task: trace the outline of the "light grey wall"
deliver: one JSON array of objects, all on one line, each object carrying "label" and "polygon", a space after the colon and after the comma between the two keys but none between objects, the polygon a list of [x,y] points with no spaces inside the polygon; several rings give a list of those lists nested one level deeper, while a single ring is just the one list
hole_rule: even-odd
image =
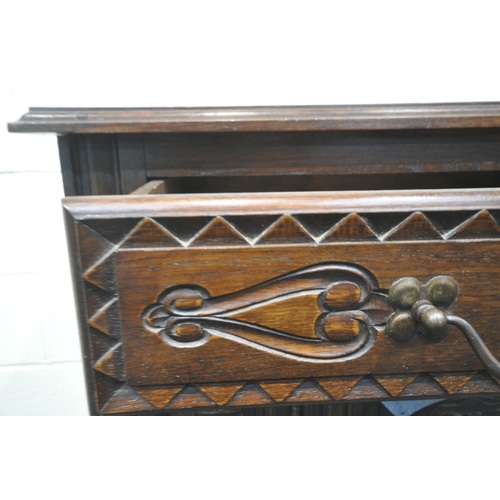
[{"label": "light grey wall", "polygon": [[76,4],[48,0],[43,2],[7,2],[1,14],[0,119],[0,196],[1,239],[0,250],[0,415],[82,415],[87,413],[80,354],[60,204],[63,192],[55,137],[51,135],[7,134],[5,123],[16,119],[31,106],[192,106],[484,101],[500,101],[500,79],[498,59],[498,18],[493,7],[484,8],[482,2],[469,3],[425,2],[300,2],[188,2],[128,3],[103,2]]}]

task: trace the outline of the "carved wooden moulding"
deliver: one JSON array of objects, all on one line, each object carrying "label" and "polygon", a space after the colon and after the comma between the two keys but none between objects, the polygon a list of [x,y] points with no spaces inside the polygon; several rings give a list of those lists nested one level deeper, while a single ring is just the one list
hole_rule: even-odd
[{"label": "carved wooden moulding", "polygon": [[[263,196],[262,204],[247,215],[222,203],[201,205],[175,196],[133,197],[133,204],[106,197],[66,199],[65,204],[74,267],[88,384],[93,414],[107,414],[267,404],[348,401],[500,392],[494,371],[477,355],[472,341],[456,327],[442,324],[433,335],[433,322],[460,317],[478,331],[492,357],[500,356],[496,302],[500,280],[500,203],[476,200],[453,207],[446,192],[447,208],[438,200],[394,212],[368,207],[358,199],[359,208],[319,205],[312,192],[306,211],[290,197],[283,196],[276,210],[276,195]],[[407,277],[410,291],[403,296],[398,280]]]}]

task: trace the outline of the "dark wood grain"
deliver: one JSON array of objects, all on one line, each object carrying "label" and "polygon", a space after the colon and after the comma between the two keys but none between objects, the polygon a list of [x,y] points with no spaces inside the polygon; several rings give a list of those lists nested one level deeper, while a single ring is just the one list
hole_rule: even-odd
[{"label": "dark wood grain", "polygon": [[500,105],[496,103],[456,103],[452,104],[413,104],[342,106],[241,107],[213,108],[138,108],[134,109],[118,108],[33,108],[17,122],[9,124],[9,131],[14,132],[95,133],[189,132],[298,131],[331,130],[371,130],[494,127],[500,127]]},{"label": "dark wood grain", "polygon": [[[66,195],[80,197],[64,200],[91,414],[166,413],[190,411],[271,414],[364,414],[381,411],[358,402],[413,398],[450,398],[481,394],[500,394],[499,382],[487,373],[457,329],[436,343],[419,336],[400,344],[387,337],[382,326],[387,316],[387,288],[397,279],[407,275],[425,281],[444,272],[456,278],[462,288],[454,311],[473,323],[496,356],[500,355],[496,316],[499,277],[495,264],[500,259],[500,103],[462,103],[413,105],[226,108],[85,109],[34,108],[8,128],[14,132],[57,132]],[[373,275],[377,290],[354,320],[348,308],[365,293],[349,280],[336,283],[328,290],[306,288],[318,281],[290,279],[296,272],[331,264],[362,268]],[[177,303],[179,310],[196,312],[198,307],[241,307],[225,314],[222,328],[215,312],[150,332],[144,325],[145,311],[161,313],[161,297],[184,286]],[[321,342],[341,357],[318,363],[316,348],[307,343],[319,333]],[[350,358],[341,358],[363,335],[377,331],[376,340]],[[200,326],[213,325],[214,317],[218,326],[202,346],[186,345],[200,340]],[[255,325],[267,331],[266,350],[255,346]],[[194,287],[202,287],[212,298],[201,300],[191,294]],[[166,318],[147,316],[156,326]],[[269,291],[269,280],[278,280],[281,284]],[[234,335],[246,337],[246,342],[235,342]],[[294,359],[298,352],[312,359]]]},{"label": "dark wood grain", "polygon": [[119,160],[116,139],[115,135],[89,134],[87,135],[74,135],[62,136],[58,138],[61,163],[65,190],[74,195],[107,194],[117,194],[121,193]]},{"label": "dark wood grain", "polygon": [[[93,354],[98,351],[92,347],[91,327],[88,322],[93,313],[105,304],[109,297],[108,293],[76,277],[82,274],[82,262],[78,239],[77,229],[69,212],[65,210],[64,215],[69,257],[73,280],[73,290],[77,312],[78,329],[79,331],[86,390],[90,414],[95,415],[99,413],[99,407],[102,407],[103,399],[107,400],[112,396],[121,384],[112,378],[99,374],[93,370]],[[96,251],[91,249],[91,261],[95,261]],[[104,349],[105,353],[112,345],[108,345]],[[83,259],[84,265],[88,264]]]},{"label": "dark wood grain", "polygon": [[167,190],[166,181],[164,180],[154,180],[147,183],[135,190],[130,193],[130,195],[143,195],[162,194],[166,194]]},{"label": "dark wood grain", "polygon": [[[191,348],[181,348],[164,343],[157,334],[145,331],[141,317],[145,308],[156,302],[159,295],[171,286],[200,286],[210,291],[213,297],[237,292],[248,287],[315,264],[333,262],[361,264],[376,276],[382,289],[388,289],[391,284],[402,277],[410,276],[425,280],[440,274],[455,276],[464,292],[454,311],[472,323],[495,355],[500,358],[500,341],[494,333],[498,317],[492,306],[496,293],[482,284],[500,282],[500,276],[487,262],[500,260],[500,242],[459,242],[377,243],[326,244],[319,247],[285,245],[272,248],[190,249],[123,252],[115,256],[117,293],[120,298],[123,343],[127,366],[127,381],[131,386],[219,381],[272,379],[277,373],[282,379],[291,376],[304,378],[364,374],[386,374],[471,370],[484,368],[472,352],[465,338],[458,332],[439,343],[432,343],[416,338],[406,344],[397,344],[380,333],[373,348],[355,360],[326,363],[301,349],[298,338],[313,336],[315,323],[322,312],[317,307],[318,292],[294,300],[286,296],[298,291],[291,285],[270,306],[261,308],[255,298],[251,314],[229,314],[228,319],[238,320],[292,334],[297,333],[296,349],[282,352],[298,355],[304,362],[282,355],[278,338],[270,340],[277,349],[276,353],[270,353],[213,335],[206,344]],[[336,324],[347,334],[353,322],[337,320]],[[255,335],[242,333],[243,338],[265,341],[264,334]],[[235,300],[229,307],[242,308]],[[287,324],[293,316],[293,328]],[[467,255],[467,268],[462,264]]]},{"label": "dark wood grain", "polygon": [[[383,325],[388,304],[383,297],[393,282],[407,275],[424,281],[441,274],[454,276],[463,290],[454,310],[476,327],[493,353],[500,357],[500,341],[495,334],[497,319],[495,302],[498,291],[492,284],[500,282],[497,268],[490,263],[500,260],[500,189],[477,191],[444,191],[376,193],[362,197],[357,193],[262,194],[253,198],[246,194],[217,197],[153,196],[73,198],[63,202],[78,243],[71,247],[81,269],[79,290],[86,291],[91,284],[108,297],[89,311],[83,299],[80,308],[88,358],[93,362],[96,412],[105,414],[183,410],[190,408],[214,408],[356,401],[419,397],[447,397],[455,394],[498,393],[500,389],[458,330],[436,343],[417,336],[406,344],[392,341],[377,324]],[[313,338],[318,317],[318,291],[305,293],[304,282],[286,281],[268,294],[270,281],[315,265],[333,263],[361,266],[374,275],[381,294],[373,308],[378,332],[373,346],[355,358],[324,363],[313,358],[304,361],[279,354],[281,340],[270,340],[271,352],[216,335],[200,346],[184,347],[163,341],[161,335],[144,327],[144,314],[169,290],[203,287],[213,297],[214,305],[228,311],[227,319],[305,338]],[[348,317],[324,329],[337,342],[352,342],[360,333]],[[342,282],[327,295],[326,304],[345,304],[359,299],[355,288]],[[198,299],[185,291],[176,300],[177,308],[188,311],[201,305]],[[176,332],[187,342],[198,341],[199,329],[192,321]],[[202,223],[193,235],[179,229],[193,217]],[[119,245],[111,247],[110,234],[117,241],[112,222],[123,228]],[[212,312],[206,311],[200,320],[210,320]]]},{"label": "dark wood grain", "polygon": [[352,191],[440,189],[467,189],[500,186],[500,170],[483,172],[449,172],[409,174],[390,174],[344,175],[339,174],[331,175],[302,175],[228,176],[172,177],[166,179],[169,194],[223,193],[297,192],[310,191]]},{"label": "dark wood grain", "polygon": [[[146,170],[146,166],[144,144],[144,136],[141,134],[117,134],[115,139],[116,143],[116,155],[118,163],[118,168],[117,177],[119,180],[119,188],[116,192],[111,194],[128,194],[144,185],[148,179]],[[98,194],[94,192],[91,194]]]},{"label": "dark wood grain", "polygon": [[72,196],[107,194],[127,194],[147,183],[143,138],[140,134],[132,134],[128,135],[120,134],[69,134],[58,136],[59,150],[65,193]]},{"label": "dark wood grain", "polygon": [[415,130],[324,131],[290,132],[181,133],[171,134],[145,134],[145,149],[147,170],[149,178],[160,177],[279,175],[322,175],[413,174],[494,171],[500,170],[500,129],[474,129]]},{"label": "dark wood grain", "polygon": [[131,199],[125,196],[74,197],[63,200],[63,205],[70,210],[75,219],[99,218],[106,219],[119,213],[120,217],[205,216],[215,216],[220,214],[239,215],[302,214],[366,212],[383,213],[422,211],[479,210],[486,207],[500,210],[500,187],[489,189],[433,190],[335,192],[259,193],[223,194],[169,195],[167,199],[163,196],[138,196]]}]

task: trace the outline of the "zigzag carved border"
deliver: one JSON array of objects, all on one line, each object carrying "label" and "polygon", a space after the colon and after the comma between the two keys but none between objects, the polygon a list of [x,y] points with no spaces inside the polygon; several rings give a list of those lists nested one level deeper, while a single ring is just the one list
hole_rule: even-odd
[{"label": "zigzag carved border", "polygon": [[389,400],[396,398],[434,397],[439,398],[455,395],[464,395],[477,393],[500,394],[500,385],[485,372],[460,372],[462,373],[416,374],[400,376],[367,376],[321,379],[300,379],[296,380],[187,385],[183,386],[166,386],[131,387],[124,384],[118,388],[101,409],[102,414],[112,414],[139,411],[169,411],[193,408],[234,408],[244,406],[279,404],[350,402],[369,400]]},{"label": "zigzag carved border", "polygon": [[220,384],[133,388],[125,385],[124,367],[120,330],[114,286],[113,253],[120,249],[167,247],[288,245],[299,244],[317,245],[343,242],[436,241],[500,238],[500,211],[476,210],[472,211],[457,211],[368,214],[329,214],[195,217],[123,219],[91,219],[76,223],[85,291],[96,391],[96,405],[101,414],[206,407],[229,407],[316,402],[349,401],[414,397],[437,397],[455,394],[500,393],[500,385],[485,372],[371,376],[357,377]]},{"label": "zigzag carved border", "polygon": [[398,241],[500,238],[500,210],[465,210],[464,211],[371,213],[327,214],[299,214],[236,216],[107,219],[90,219],[81,222],[109,242],[124,248],[209,246],[232,245],[309,244],[363,241]]}]

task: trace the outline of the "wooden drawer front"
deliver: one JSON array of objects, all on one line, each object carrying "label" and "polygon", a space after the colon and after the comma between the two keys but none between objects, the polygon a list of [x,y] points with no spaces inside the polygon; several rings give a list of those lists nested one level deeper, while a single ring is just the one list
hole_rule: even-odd
[{"label": "wooden drawer front", "polygon": [[377,195],[310,193],[271,195],[196,196],[188,198],[176,195],[70,198],[65,200],[89,390],[93,413],[100,414],[268,404],[442,396],[457,394],[500,392],[496,379],[489,375],[462,333],[454,327],[439,340],[430,340],[420,333],[400,342],[388,336],[385,327],[394,310],[387,296],[390,286],[402,277],[414,277],[424,284],[438,275],[452,276],[460,285],[460,295],[452,310],[473,325],[495,357],[500,357],[497,299],[500,286],[500,190],[474,192],[384,193]]}]

